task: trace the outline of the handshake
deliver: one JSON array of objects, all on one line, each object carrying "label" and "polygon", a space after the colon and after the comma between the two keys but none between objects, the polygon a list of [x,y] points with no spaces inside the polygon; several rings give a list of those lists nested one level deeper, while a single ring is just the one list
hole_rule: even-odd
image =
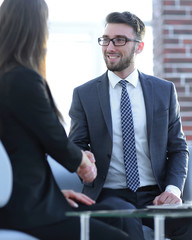
[{"label": "handshake", "polygon": [[97,174],[97,169],[95,164],[95,160],[94,156],[91,152],[87,151],[82,151],[82,159],[81,163],[78,168],[77,171],[78,176],[84,181],[82,182],[90,183],[96,178]]}]

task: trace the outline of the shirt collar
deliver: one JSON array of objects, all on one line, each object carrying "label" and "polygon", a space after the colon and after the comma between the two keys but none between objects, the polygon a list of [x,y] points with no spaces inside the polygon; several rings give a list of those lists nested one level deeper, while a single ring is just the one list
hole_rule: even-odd
[{"label": "shirt collar", "polygon": [[[128,77],[123,80],[127,80],[129,83],[135,87],[136,87],[139,79],[139,75],[137,69],[135,69]],[[112,87],[114,88],[119,81],[122,80],[122,79],[111,71],[108,70],[108,77]]]}]

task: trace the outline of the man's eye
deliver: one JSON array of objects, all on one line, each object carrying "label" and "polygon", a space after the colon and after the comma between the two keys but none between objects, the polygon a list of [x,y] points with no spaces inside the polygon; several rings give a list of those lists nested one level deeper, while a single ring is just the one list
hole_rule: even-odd
[{"label": "man's eye", "polygon": [[116,38],[116,42],[124,42],[126,40],[123,38]]}]

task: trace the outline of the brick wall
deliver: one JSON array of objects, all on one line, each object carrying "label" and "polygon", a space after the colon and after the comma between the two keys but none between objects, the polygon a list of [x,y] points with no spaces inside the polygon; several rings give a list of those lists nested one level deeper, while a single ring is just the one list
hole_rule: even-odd
[{"label": "brick wall", "polygon": [[153,0],[153,25],[154,47],[154,74],[158,76],[168,80],[174,82],[177,90],[179,102],[181,107],[181,113],[183,128],[189,145],[192,145],[192,0]]}]

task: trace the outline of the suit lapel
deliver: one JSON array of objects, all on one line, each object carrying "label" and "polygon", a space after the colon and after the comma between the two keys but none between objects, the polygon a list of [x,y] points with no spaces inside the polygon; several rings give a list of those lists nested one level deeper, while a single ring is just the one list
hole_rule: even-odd
[{"label": "suit lapel", "polygon": [[109,92],[109,81],[107,76],[107,72],[101,76],[98,80],[97,85],[98,94],[99,98],[100,106],[101,107],[105,122],[108,129],[110,135],[112,140],[112,123],[110,107]]},{"label": "suit lapel", "polygon": [[[109,92],[109,81],[107,76],[107,72],[101,76],[98,80],[97,84],[97,88],[100,104],[106,125],[108,129],[110,135],[112,140],[112,123],[110,107]],[[140,79],[143,92],[146,110],[147,126],[148,144],[149,142],[150,144],[150,139],[152,129],[153,115],[154,94],[153,91],[153,84],[151,80],[144,74],[140,72],[139,73],[139,77]]]},{"label": "suit lapel", "polygon": [[142,88],[144,97],[146,111],[147,125],[147,131],[149,147],[150,147],[150,138],[152,129],[153,117],[153,113],[154,99],[153,84],[151,80],[144,74],[139,72],[139,76],[141,83]]}]

